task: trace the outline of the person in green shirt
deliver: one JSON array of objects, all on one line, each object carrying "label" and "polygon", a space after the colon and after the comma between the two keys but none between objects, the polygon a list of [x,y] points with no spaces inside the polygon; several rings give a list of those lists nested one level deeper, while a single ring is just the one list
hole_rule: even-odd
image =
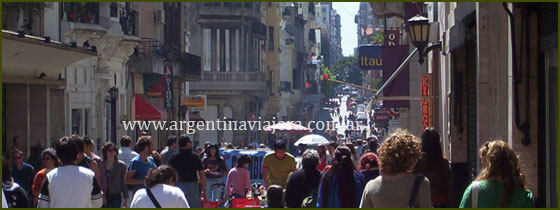
[{"label": "person in green shirt", "polygon": [[[518,156],[508,144],[500,140],[496,140],[487,143],[479,149],[480,157],[482,161],[483,169],[475,180],[465,191],[462,200],[460,204],[460,208],[472,208],[473,205],[478,208],[493,208],[497,207],[520,208],[535,208],[535,203],[531,191],[529,190],[524,176],[521,172]],[[476,199],[474,196],[477,194]]]},{"label": "person in green shirt", "polygon": [[268,186],[276,184],[286,188],[287,179],[290,173],[296,170],[296,162],[294,157],[290,154],[286,152],[286,144],[282,140],[278,140],[273,146],[274,152],[266,155],[265,156],[262,164],[263,168],[262,174],[263,173],[264,182],[265,186]]}]

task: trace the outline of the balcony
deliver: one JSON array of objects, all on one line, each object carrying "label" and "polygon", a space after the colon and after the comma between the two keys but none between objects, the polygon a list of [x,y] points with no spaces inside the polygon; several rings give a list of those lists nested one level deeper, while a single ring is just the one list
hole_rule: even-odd
[{"label": "balcony", "polygon": [[65,18],[66,16],[66,21],[71,22],[87,23],[94,24],[99,24],[99,2],[63,2],[64,14]]},{"label": "balcony", "polygon": [[245,3],[237,2],[203,2],[199,9],[199,15],[210,16],[244,16],[260,20],[261,16],[261,10],[260,12],[261,3],[255,2],[243,2]]},{"label": "balcony", "polygon": [[197,82],[191,83],[190,90],[225,90],[223,91],[232,90],[245,90],[262,91],[266,91],[267,87],[265,76],[264,72],[202,72],[202,82]]}]

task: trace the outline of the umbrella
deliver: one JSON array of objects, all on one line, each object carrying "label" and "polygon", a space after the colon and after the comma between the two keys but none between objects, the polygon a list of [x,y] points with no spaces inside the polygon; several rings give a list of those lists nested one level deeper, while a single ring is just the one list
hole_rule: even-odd
[{"label": "umbrella", "polygon": [[326,138],[320,135],[312,134],[310,134],[302,137],[293,144],[296,146],[300,145],[298,144],[313,145],[324,144],[328,144],[329,142]]},{"label": "umbrella", "polygon": [[292,122],[285,122],[281,123],[275,124],[274,125],[264,128],[264,131],[271,132],[273,133],[277,131],[280,132],[285,132],[291,134],[310,134],[312,131],[312,129],[296,124]]}]

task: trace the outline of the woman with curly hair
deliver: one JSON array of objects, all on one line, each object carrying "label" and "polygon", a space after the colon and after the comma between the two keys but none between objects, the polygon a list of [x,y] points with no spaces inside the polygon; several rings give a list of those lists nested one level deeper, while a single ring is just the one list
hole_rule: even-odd
[{"label": "woman with curly hair", "polygon": [[423,155],[416,165],[414,171],[415,174],[424,174],[430,181],[430,186],[432,205],[436,208],[449,208],[456,207],[454,203],[451,178],[451,173],[448,160],[443,155],[442,148],[440,142],[440,136],[437,130],[433,127],[429,127],[424,130],[421,135],[421,139],[422,143],[421,147]]},{"label": "woman with curly hair", "polygon": [[425,208],[431,208],[431,202],[430,185],[427,178],[421,176],[417,176],[412,173],[417,160],[421,157],[420,143],[418,138],[405,131],[398,130],[385,139],[378,150],[378,161],[381,175],[373,180],[368,182],[363,193],[360,208],[404,208],[408,207]]},{"label": "woman with curly hair", "polygon": [[518,156],[508,144],[500,140],[488,142],[479,150],[482,165],[482,170],[474,181],[465,191],[462,200],[460,204],[460,208],[470,208],[475,205],[479,208],[492,208],[496,207],[519,208],[534,208],[535,204],[532,194],[528,189],[525,177],[522,173]]},{"label": "woman with curly hair", "polygon": [[364,178],[364,183],[368,183],[369,181],[374,179],[378,177],[380,173],[379,172],[379,167],[377,159],[378,159],[376,155],[372,152],[368,152],[364,154],[363,154],[359,161],[360,163],[360,172],[363,174]]},{"label": "woman with curly hair", "polygon": [[357,171],[353,163],[350,149],[345,146],[338,146],[334,154],[334,159],[332,165],[324,174],[320,181],[317,208],[356,208],[360,202],[360,197],[363,191],[363,175]]},{"label": "woman with curly hair", "polygon": [[[131,204],[131,208],[189,208],[186,198],[183,192],[180,188],[173,186],[177,181],[177,174],[171,166],[163,165],[149,172],[145,180],[146,188],[140,189],[135,193]],[[149,194],[154,195],[151,199]]]}]

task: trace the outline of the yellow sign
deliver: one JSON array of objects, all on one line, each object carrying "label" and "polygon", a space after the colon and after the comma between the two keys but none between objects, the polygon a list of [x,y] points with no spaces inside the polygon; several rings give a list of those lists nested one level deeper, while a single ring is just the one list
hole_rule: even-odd
[{"label": "yellow sign", "polygon": [[186,98],[181,99],[181,105],[186,105],[190,111],[206,111],[207,101],[206,95],[188,95],[190,96],[186,96]]}]

